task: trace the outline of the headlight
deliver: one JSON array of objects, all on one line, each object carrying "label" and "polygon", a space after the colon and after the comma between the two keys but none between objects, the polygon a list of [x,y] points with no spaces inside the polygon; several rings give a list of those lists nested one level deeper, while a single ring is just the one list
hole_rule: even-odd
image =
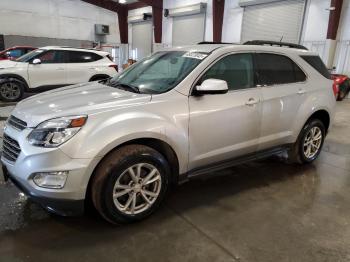
[{"label": "headlight", "polygon": [[75,135],[82,127],[86,122],[88,116],[71,116],[67,117],[62,117],[45,121],[40,124],[30,133],[28,137],[29,143],[35,146],[46,147],[56,147],[62,144],[67,141]]}]

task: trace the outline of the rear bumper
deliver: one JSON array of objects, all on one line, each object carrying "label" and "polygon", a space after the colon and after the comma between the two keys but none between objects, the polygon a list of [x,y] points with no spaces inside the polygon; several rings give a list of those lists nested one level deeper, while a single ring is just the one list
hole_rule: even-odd
[{"label": "rear bumper", "polygon": [[20,182],[12,175],[8,171],[5,165],[2,166],[4,177],[10,179],[14,185],[34,202],[37,203],[50,212],[63,216],[76,216],[84,214],[84,200],[77,200],[65,199],[51,198],[40,196],[29,190]]}]

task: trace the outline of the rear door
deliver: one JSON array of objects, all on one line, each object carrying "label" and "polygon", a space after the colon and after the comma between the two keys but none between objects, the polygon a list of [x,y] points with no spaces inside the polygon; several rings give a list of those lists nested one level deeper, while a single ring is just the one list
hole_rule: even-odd
[{"label": "rear door", "polygon": [[[85,82],[88,82],[93,75],[99,74],[99,66],[95,62],[104,58],[99,55],[92,52],[82,51],[70,51],[68,52],[67,75],[67,80],[69,84],[73,84]],[[105,72],[100,72],[103,73]]]},{"label": "rear door", "polygon": [[66,66],[66,51],[62,50],[48,50],[35,57],[35,59],[40,59],[42,63],[38,64],[32,64],[32,60],[28,66],[28,75],[31,88],[46,87],[58,87],[62,86],[67,85]]},{"label": "rear door", "polygon": [[258,83],[261,87],[262,93],[262,110],[261,133],[258,150],[262,150],[283,144],[289,143],[292,136],[293,125],[296,114],[298,114],[299,109],[305,99],[307,90],[306,83],[306,75],[300,67],[291,59],[284,55],[272,53],[256,53],[256,61],[258,76]]}]

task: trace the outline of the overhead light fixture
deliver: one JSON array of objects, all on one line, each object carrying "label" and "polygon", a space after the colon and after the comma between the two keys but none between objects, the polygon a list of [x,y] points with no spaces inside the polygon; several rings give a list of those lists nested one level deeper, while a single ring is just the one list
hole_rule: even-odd
[{"label": "overhead light fixture", "polygon": [[120,5],[121,4],[125,4],[126,2],[126,0],[119,0]]}]

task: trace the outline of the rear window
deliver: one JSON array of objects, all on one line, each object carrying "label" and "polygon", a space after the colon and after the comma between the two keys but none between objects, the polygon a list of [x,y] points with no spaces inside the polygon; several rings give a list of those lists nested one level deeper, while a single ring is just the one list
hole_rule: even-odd
[{"label": "rear window", "polygon": [[84,63],[96,61],[102,59],[102,57],[101,56],[94,53],[87,52],[73,51],[69,51],[69,58],[68,62],[71,63]]},{"label": "rear window", "polygon": [[258,81],[260,85],[271,85],[286,84],[291,83],[302,82],[306,80],[306,76],[302,70],[289,58],[283,55],[263,53],[256,54],[256,60],[258,72]]},{"label": "rear window", "polygon": [[304,60],[316,70],[327,79],[331,79],[331,75],[323,62],[319,56],[301,56]]}]

